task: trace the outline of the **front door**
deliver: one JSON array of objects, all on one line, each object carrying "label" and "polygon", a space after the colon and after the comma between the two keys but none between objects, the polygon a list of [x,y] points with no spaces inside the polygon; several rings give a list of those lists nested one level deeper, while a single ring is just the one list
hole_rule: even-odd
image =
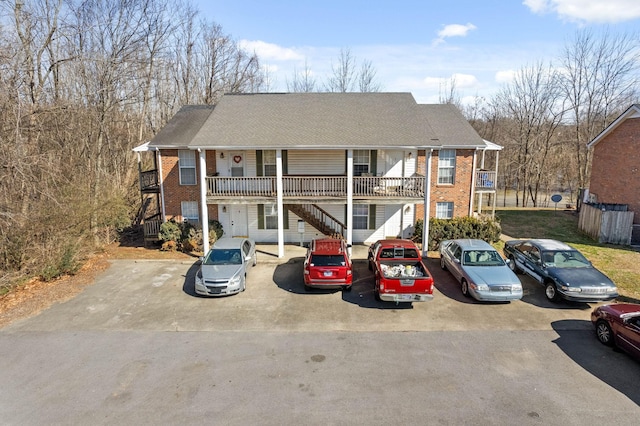
[{"label": "front door", "polygon": [[247,209],[247,205],[230,205],[229,207],[231,211],[230,219],[231,225],[231,231],[232,237],[248,237],[248,230]]}]

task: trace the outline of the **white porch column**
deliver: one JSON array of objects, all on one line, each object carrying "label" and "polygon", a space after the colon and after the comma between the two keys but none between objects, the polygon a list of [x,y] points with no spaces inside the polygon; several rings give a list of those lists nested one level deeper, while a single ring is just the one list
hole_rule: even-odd
[{"label": "white porch column", "polygon": [[[347,231],[346,240],[348,245],[352,245],[353,239],[353,170],[353,150],[348,148],[347,153],[347,189],[347,203],[346,216],[345,220],[347,227]],[[349,248],[349,253],[351,256],[351,248]]]},{"label": "white porch column", "polygon": [[[496,157],[495,162],[496,160],[495,172],[494,187],[492,207],[492,216],[495,220],[495,213],[497,197],[497,191],[498,175],[499,153],[499,152],[501,152],[496,150]],[[505,190],[506,192],[506,187]]]},{"label": "white porch column", "polygon": [[433,148],[425,149],[426,158],[425,161],[425,172],[426,180],[425,187],[424,208],[423,225],[422,248],[422,255],[426,257],[428,253],[428,245],[430,208],[431,186],[431,165]]},{"label": "white porch column", "polygon": [[203,241],[203,250],[205,254],[209,251],[210,246],[209,241],[209,228],[208,224],[209,220],[208,216],[207,193],[206,170],[206,150],[198,149],[199,157],[200,181],[200,194],[201,216],[201,222]]},{"label": "white porch column", "polygon": [[276,178],[277,200],[278,224],[278,258],[284,258],[284,221],[283,198],[283,175],[282,154],[282,150],[278,149],[276,152]]},{"label": "white porch column", "polygon": [[164,194],[163,175],[162,163],[161,150],[156,151],[157,156],[158,172],[158,180],[160,187],[161,209],[161,219],[163,223],[166,221],[166,217],[165,198]]}]

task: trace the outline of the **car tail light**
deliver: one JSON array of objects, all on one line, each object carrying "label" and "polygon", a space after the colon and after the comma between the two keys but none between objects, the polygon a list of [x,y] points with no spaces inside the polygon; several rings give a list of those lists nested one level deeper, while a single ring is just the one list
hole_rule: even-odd
[{"label": "car tail light", "polygon": [[352,270],[350,269],[347,270],[347,275],[352,275]]},{"label": "car tail light", "polygon": [[305,268],[304,270],[304,274],[307,275],[311,274],[310,273],[309,269]]}]

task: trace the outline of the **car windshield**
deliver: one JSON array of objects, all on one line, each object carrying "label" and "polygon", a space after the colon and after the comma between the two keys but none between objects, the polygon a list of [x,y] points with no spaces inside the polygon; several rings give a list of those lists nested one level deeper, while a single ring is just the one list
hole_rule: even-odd
[{"label": "car windshield", "polygon": [[576,250],[564,250],[562,251],[546,251],[542,253],[542,260],[548,267],[565,268],[582,268],[591,266],[590,262],[579,252]]},{"label": "car windshield", "polygon": [[310,263],[314,266],[345,266],[346,264],[345,259],[343,255],[326,255],[314,254],[311,258]]},{"label": "car windshield", "polygon": [[463,264],[467,266],[502,266],[506,263],[504,261],[497,251],[493,250],[473,250],[469,251],[464,251]]},{"label": "car windshield", "polygon": [[241,254],[240,249],[214,249],[209,252],[208,256],[204,260],[203,264],[208,265],[217,265],[242,264],[242,258]]}]

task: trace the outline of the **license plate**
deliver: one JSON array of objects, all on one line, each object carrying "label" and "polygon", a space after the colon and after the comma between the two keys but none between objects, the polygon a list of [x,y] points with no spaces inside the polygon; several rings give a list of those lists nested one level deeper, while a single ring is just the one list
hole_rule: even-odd
[{"label": "license plate", "polygon": [[331,277],[333,274],[333,272],[331,271],[324,271],[323,275],[326,277]]},{"label": "license plate", "polygon": [[409,294],[401,294],[403,295],[398,295],[396,296],[398,300],[413,300],[413,296]]}]

